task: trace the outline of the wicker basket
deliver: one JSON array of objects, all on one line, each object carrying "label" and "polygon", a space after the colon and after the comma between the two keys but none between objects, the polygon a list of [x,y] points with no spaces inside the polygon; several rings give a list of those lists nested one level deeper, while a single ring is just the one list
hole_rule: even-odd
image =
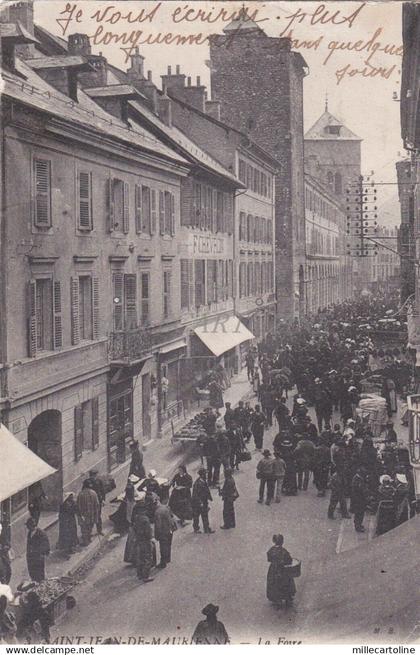
[{"label": "wicker basket", "polygon": [[296,559],[293,559],[291,564],[284,567],[285,571],[289,577],[294,578],[300,577],[301,575],[301,561]]}]

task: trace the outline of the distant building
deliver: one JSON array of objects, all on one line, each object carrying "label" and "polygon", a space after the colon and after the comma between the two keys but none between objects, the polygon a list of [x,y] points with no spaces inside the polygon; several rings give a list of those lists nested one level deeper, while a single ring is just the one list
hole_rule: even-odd
[{"label": "distant building", "polygon": [[376,288],[385,290],[393,288],[400,288],[400,255],[398,254],[399,232],[398,228],[388,228],[383,226],[379,226],[375,235],[375,241],[378,243],[377,254],[372,260],[372,285],[374,289]]},{"label": "distant building", "polygon": [[291,39],[268,37],[260,27],[243,12],[238,19],[225,27],[223,35],[213,35],[210,39],[210,63],[212,99],[221,102],[221,119],[249,135],[251,139],[274,157],[278,163],[275,188],[276,290],[279,316],[288,318],[305,313],[304,287],[305,239],[303,156],[303,79],[308,73],[308,66],[300,53],[291,51]]}]

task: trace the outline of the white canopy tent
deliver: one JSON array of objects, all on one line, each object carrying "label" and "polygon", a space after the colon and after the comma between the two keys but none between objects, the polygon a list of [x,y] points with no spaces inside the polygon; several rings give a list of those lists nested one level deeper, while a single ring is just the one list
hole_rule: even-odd
[{"label": "white canopy tent", "polygon": [[22,490],[56,472],[56,470],[35,454],[23,444],[2,424],[0,424],[0,465],[1,469],[0,480],[0,502],[8,498]]},{"label": "white canopy tent", "polygon": [[194,329],[195,333],[205,345],[215,356],[219,356],[236,346],[248,340],[254,339],[254,336],[236,316],[231,316],[228,318],[222,317],[204,324]]}]

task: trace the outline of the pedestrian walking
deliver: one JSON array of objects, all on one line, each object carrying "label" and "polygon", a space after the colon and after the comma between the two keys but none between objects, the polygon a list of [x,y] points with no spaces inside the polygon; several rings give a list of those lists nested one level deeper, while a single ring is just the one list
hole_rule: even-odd
[{"label": "pedestrian walking", "polygon": [[229,643],[229,637],[225,628],[224,624],[217,619],[217,614],[220,608],[210,603],[203,608],[202,612],[206,617],[206,619],[199,622],[194,632],[191,640],[194,645],[220,645]]},{"label": "pedestrian walking", "polygon": [[139,442],[136,440],[130,444],[131,458],[129,472],[129,476],[133,475],[141,480],[146,477],[146,473],[143,462],[143,454],[140,449]]},{"label": "pedestrian walking", "polygon": [[266,418],[262,412],[260,406],[256,404],[255,410],[252,416],[251,421],[251,430],[254,438],[255,446],[256,450],[262,450],[263,446],[264,431],[266,423]]},{"label": "pedestrian walking", "polygon": [[208,516],[209,511],[209,507],[208,503],[213,501],[209,487],[206,481],[206,469],[200,468],[198,472],[198,476],[193,485],[192,496],[193,528],[195,533],[200,533],[200,527],[199,520],[201,516],[203,526],[204,533],[211,534],[215,532],[210,528]]},{"label": "pedestrian walking", "polygon": [[233,478],[233,474],[231,469],[226,469],[225,474],[225,480],[222,488],[220,491],[220,495],[223,500],[223,524],[220,529],[228,529],[235,528],[236,526],[234,503],[239,497],[235,482]]},{"label": "pedestrian walking", "polygon": [[328,486],[328,481],[331,464],[330,449],[323,439],[315,448],[313,459],[313,468],[314,482],[318,493],[318,497],[324,497]]},{"label": "pedestrian walking", "polygon": [[248,381],[252,383],[253,382],[255,365],[255,359],[254,355],[252,351],[248,351],[247,355],[245,360],[247,369],[247,375]]},{"label": "pedestrian walking", "polygon": [[133,522],[133,531],[135,542],[137,575],[138,579],[146,583],[153,581],[154,578],[150,576],[152,565],[153,552],[152,537],[152,529],[150,521],[147,515],[146,506],[145,502],[142,500],[137,503],[136,511],[133,514],[132,520]]},{"label": "pedestrian walking", "polygon": [[205,441],[203,445],[203,452],[206,459],[207,467],[207,474],[208,484],[211,486],[217,486],[219,482],[221,459],[218,444],[214,434],[210,434]]},{"label": "pedestrian walking", "polygon": [[365,470],[363,467],[359,467],[352,481],[351,488],[351,509],[354,515],[354,527],[357,532],[364,532],[363,520],[368,502],[368,490],[365,479]]},{"label": "pedestrian walking", "polygon": [[260,482],[258,503],[264,503],[264,498],[265,488],[267,488],[266,501],[266,505],[270,505],[274,494],[274,484],[273,461],[270,451],[266,449],[263,453],[263,458],[258,462],[256,475]]},{"label": "pedestrian walking", "polygon": [[154,520],[154,533],[155,539],[159,542],[160,552],[160,562],[157,566],[157,568],[164,569],[171,561],[171,553],[173,533],[177,530],[177,525],[169,507],[164,503],[159,503],[155,511]]},{"label": "pedestrian walking", "polygon": [[45,578],[45,559],[50,553],[50,545],[48,537],[44,530],[38,527],[34,519],[29,517],[26,522],[26,526],[28,531],[27,538],[27,546],[26,553],[28,572],[31,579],[35,582],[42,582]]},{"label": "pedestrian walking", "polygon": [[313,464],[313,457],[315,448],[313,442],[303,436],[299,438],[295,451],[295,460],[297,465],[298,489],[306,491],[308,488],[310,474]]},{"label": "pedestrian walking", "polygon": [[231,427],[227,434],[230,449],[229,458],[229,468],[239,470],[239,464],[241,460],[241,453],[245,447],[240,427],[234,422]]},{"label": "pedestrian walking", "polygon": [[293,599],[296,592],[296,587],[293,577],[290,577],[285,569],[285,566],[291,565],[293,560],[289,552],[283,547],[284,539],[282,534],[273,535],[272,541],[274,545],[267,551],[267,558],[270,564],[267,575],[267,598],[279,609],[284,601],[286,607],[290,607],[293,603]]},{"label": "pedestrian walking", "polygon": [[225,413],[223,418],[224,420],[226,430],[229,430],[231,426],[234,419],[234,411],[231,406],[231,402],[226,402],[225,405]]},{"label": "pedestrian walking", "polygon": [[193,479],[187,472],[186,465],[180,465],[177,472],[170,485],[174,487],[169,500],[169,506],[174,515],[178,517],[181,526],[184,526],[186,521],[190,521],[192,518],[191,491],[193,484]]},{"label": "pedestrian walking", "polygon": [[47,497],[43,489],[41,482],[36,482],[29,488],[29,492],[28,494],[29,498],[28,509],[30,516],[38,525],[43,504]]},{"label": "pedestrian walking", "polygon": [[97,493],[92,489],[90,480],[85,480],[82,485],[82,489],[77,498],[78,514],[82,537],[81,542],[81,546],[87,546],[91,541],[92,531],[93,527],[98,521],[100,507]]},{"label": "pedestrian walking", "polygon": [[276,503],[280,503],[281,499],[281,495],[285,474],[286,469],[286,465],[279,452],[275,450],[274,454],[273,467],[274,489],[274,495]]},{"label": "pedestrian walking", "polygon": [[98,516],[96,521],[97,535],[103,535],[102,526],[102,516],[101,514],[103,505],[106,497],[104,484],[98,477],[98,472],[95,468],[89,471],[89,475],[88,479],[90,483],[91,487],[96,493],[98,498],[99,504]]},{"label": "pedestrian walking", "polygon": [[217,445],[221,463],[223,465],[224,471],[230,467],[231,447],[230,440],[226,431],[224,430],[220,430],[216,432],[216,437]]},{"label": "pedestrian walking", "polygon": [[351,518],[349,514],[348,515],[347,504],[345,494],[345,485],[342,471],[338,470],[332,475],[330,482],[331,492],[328,510],[328,519],[335,519],[334,514],[337,504],[339,504],[342,518]]},{"label": "pedestrian walking", "polygon": [[65,557],[70,558],[71,554],[74,553],[79,542],[77,531],[77,525],[78,507],[73,492],[69,492],[64,495],[63,503],[62,501],[59,510],[59,528],[58,547],[63,553]]}]

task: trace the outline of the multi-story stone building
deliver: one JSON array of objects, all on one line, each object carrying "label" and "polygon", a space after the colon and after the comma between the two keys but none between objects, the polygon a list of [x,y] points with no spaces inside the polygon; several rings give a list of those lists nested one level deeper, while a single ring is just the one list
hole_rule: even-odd
[{"label": "multi-story stone building", "polygon": [[258,24],[250,19],[244,11],[237,19],[225,27],[223,35],[213,35],[210,40],[211,99],[221,102],[221,119],[249,135],[251,139],[274,157],[278,164],[275,186],[276,289],[278,315],[284,318],[296,316],[305,311],[304,288],[305,242],[303,152],[303,79],[308,72],[307,64],[300,53],[291,51],[291,39],[268,37]]},{"label": "multi-story stone building", "polygon": [[[243,186],[238,179],[171,124],[171,100],[164,95],[156,99],[155,112],[147,107],[148,99],[132,86],[120,83],[104,57],[91,54],[86,36],[78,34],[71,36],[68,46],[49,38],[34,44],[31,3],[19,3],[11,14],[2,13],[2,177],[1,259],[2,263],[0,340],[1,420],[23,442],[58,471],[43,483],[47,498],[45,519],[58,508],[64,490],[77,490],[90,468],[125,476],[129,442],[137,438],[143,443],[162,433],[173,415],[182,414],[184,370],[181,362],[189,352],[194,331],[217,319],[233,319],[234,193]],[[28,489],[2,503],[2,522],[12,524],[16,549],[21,541],[28,498],[36,489]],[[253,336],[236,319],[225,368],[237,369],[236,346]],[[188,281],[188,298],[196,323],[187,318],[182,259],[194,273]],[[198,194],[204,194],[210,204],[198,204]]]},{"label": "multi-story stone building", "polygon": [[401,222],[399,230],[398,249],[400,257],[400,273],[401,303],[405,303],[407,299],[415,294],[416,265],[415,264],[416,253],[415,244],[415,210],[414,204],[415,194],[415,176],[416,172],[415,161],[408,158],[396,163],[398,186],[398,192],[401,211]]},{"label": "multi-story stone building", "polygon": [[400,288],[400,256],[398,252],[399,235],[399,231],[397,227],[390,228],[383,226],[379,226],[375,235],[375,241],[378,245],[377,254],[372,260],[372,284],[373,290],[378,289],[389,290],[392,288]]},{"label": "multi-story stone building", "polygon": [[191,79],[182,74],[177,65],[175,73],[169,66],[167,75],[163,76],[163,86],[172,98],[172,121],[229,170],[233,171],[246,188],[238,191],[235,200],[234,243],[234,277],[237,282],[234,289],[235,311],[257,339],[274,329],[276,309],[274,286],[274,175],[277,163],[273,157],[259,147],[244,133],[220,121],[220,102],[207,100],[206,89],[197,78],[197,85],[191,85]]},{"label": "multi-story stone building", "polygon": [[313,313],[332,304],[339,302],[343,299],[350,298],[352,294],[352,263],[346,255],[346,217],[342,205],[320,181],[306,173],[305,181],[306,256],[305,283],[306,313]]}]

